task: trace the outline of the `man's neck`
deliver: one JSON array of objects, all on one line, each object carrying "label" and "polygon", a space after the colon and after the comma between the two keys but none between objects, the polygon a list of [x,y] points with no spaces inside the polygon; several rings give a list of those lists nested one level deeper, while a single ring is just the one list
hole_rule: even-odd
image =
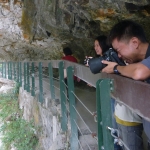
[{"label": "man's neck", "polygon": [[144,59],[146,55],[147,50],[149,45],[149,43],[140,43],[138,48],[139,54],[138,53],[139,59],[140,61]]}]

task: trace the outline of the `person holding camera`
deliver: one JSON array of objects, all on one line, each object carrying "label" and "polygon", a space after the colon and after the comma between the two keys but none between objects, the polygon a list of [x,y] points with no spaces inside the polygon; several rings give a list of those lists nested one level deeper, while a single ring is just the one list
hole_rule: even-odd
[{"label": "person holding camera", "polygon": [[[101,35],[101,36],[96,37],[94,43],[94,49],[96,53],[96,57],[104,56],[102,55],[109,49],[109,45],[108,47],[106,40],[107,42],[107,37],[105,35]],[[88,62],[90,62],[88,61],[94,57],[88,56],[84,57],[86,58],[84,61],[85,66],[89,66]]]},{"label": "person holding camera", "polygon": [[[145,80],[148,83],[150,83],[150,46],[148,42],[147,41],[143,28],[138,24],[137,23],[130,20],[123,20],[117,24],[111,29],[108,40],[113,47],[118,53],[118,56],[128,63],[128,65],[126,66],[121,66],[119,65],[115,62],[110,62],[105,60],[101,60],[103,64],[108,65],[104,68],[103,68],[102,72],[119,74],[136,80],[141,80],[141,81]],[[117,102],[116,106],[115,107],[115,114],[116,120],[118,124],[118,128],[120,132],[122,140],[123,140],[130,150],[143,150],[143,144],[142,135],[143,127],[145,132],[148,138],[148,150],[150,150],[150,122],[139,116],[131,110],[125,106]]]},{"label": "person holding camera", "polygon": [[[106,53],[111,53],[112,49],[108,46],[107,41],[107,37],[105,35],[101,35],[101,36],[96,37],[94,43],[94,48],[96,53],[96,57],[92,58],[94,57],[87,57],[87,55],[85,61],[84,59],[84,64],[89,67],[90,67],[91,71],[93,70],[94,75],[96,73],[100,73],[100,72],[102,68],[98,66],[99,62],[100,61],[101,61],[101,58],[105,57]],[[117,125],[114,117],[114,109],[115,99],[111,98],[111,104],[112,120],[112,124],[113,128],[117,129]],[[114,150],[122,150],[121,145],[120,147],[116,141],[114,145]],[[89,86],[92,86],[88,84],[86,84]],[[104,65],[101,62],[100,62],[102,65]]]}]

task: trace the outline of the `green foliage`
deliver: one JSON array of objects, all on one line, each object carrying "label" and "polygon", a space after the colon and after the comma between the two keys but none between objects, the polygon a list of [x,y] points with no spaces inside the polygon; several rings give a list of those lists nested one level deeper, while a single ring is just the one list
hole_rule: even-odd
[{"label": "green foliage", "polygon": [[4,122],[5,123],[1,126],[1,130],[0,130],[4,136],[3,137],[2,141],[4,144],[4,149],[9,150],[12,145],[18,150],[34,150],[36,145],[38,142],[38,140],[36,136],[35,135],[35,131],[33,122],[27,122],[24,120],[20,118],[11,117],[14,118],[10,121]]},{"label": "green foliage", "polygon": [[[2,136],[2,141],[3,149],[6,150],[10,150],[12,146],[16,148],[18,150],[34,150],[36,146],[38,143],[38,139],[36,135],[37,127],[35,127],[33,121],[28,122],[22,118],[22,110],[19,109],[18,100],[17,102],[16,92],[18,90],[14,90],[15,92],[12,94],[4,94],[0,95],[0,117],[1,121],[0,132]],[[15,89],[19,88],[18,87],[17,85]],[[2,149],[1,147],[0,149]]]}]

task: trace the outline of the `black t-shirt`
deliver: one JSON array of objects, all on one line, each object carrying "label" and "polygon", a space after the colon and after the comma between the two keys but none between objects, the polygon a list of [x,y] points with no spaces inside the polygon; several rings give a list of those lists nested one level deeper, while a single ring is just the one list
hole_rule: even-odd
[{"label": "black t-shirt", "polygon": [[[141,63],[150,69],[150,46],[149,44],[147,51],[145,58],[145,59],[141,61]],[[146,82],[150,84],[150,78],[149,78],[145,80]]]}]

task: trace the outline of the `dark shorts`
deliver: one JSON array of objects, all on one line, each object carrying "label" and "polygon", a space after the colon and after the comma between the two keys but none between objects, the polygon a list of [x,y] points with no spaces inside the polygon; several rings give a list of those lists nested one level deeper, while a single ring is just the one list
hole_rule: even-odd
[{"label": "dark shorts", "polygon": [[144,131],[147,136],[149,144],[150,142],[150,122],[146,120],[144,118],[142,119]]},{"label": "dark shorts", "polygon": [[[144,149],[143,146],[142,131],[143,133],[143,126],[142,124],[137,126],[125,126],[118,124],[118,128],[120,135],[120,137],[130,150],[142,150]],[[127,150],[124,145],[123,148],[125,150]]]}]

